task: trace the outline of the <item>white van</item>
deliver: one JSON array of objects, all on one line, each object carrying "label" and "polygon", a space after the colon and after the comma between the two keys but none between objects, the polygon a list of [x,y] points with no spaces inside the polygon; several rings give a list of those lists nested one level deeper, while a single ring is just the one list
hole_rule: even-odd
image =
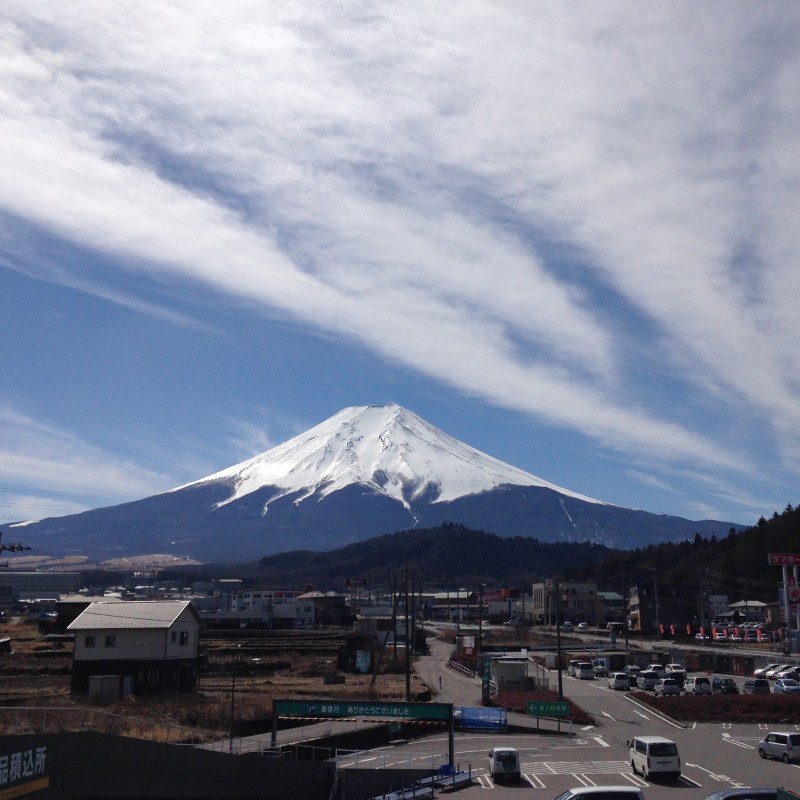
[{"label": "white van", "polygon": [[575,677],[584,680],[594,680],[594,670],[592,664],[589,662],[579,662],[575,668]]},{"label": "white van", "polygon": [[521,771],[518,751],[514,748],[508,747],[494,747],[490,754],[490,774],[493,780],[497,781],[502,780],[519,780]]},{"label": "white van", "polygon": [[677,779],[681,773],[681,765],[677,745],[672,741],[660,736],[641,736],[628,741],[630,761],[634,774],[641,774],[644,779],[654,775]]}]

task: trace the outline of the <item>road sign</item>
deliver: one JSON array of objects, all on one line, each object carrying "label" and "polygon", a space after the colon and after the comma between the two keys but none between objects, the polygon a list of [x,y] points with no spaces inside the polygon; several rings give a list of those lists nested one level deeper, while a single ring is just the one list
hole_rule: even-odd
[{"label": "road sign", "polygon": [[768,553],[768,564],[772,566],[800,566],[800,554],[784,553]]},{"label": "road sign", "polygon": [[452,710],[451,704],[418,704],[398,702],[374,702],[326,699],[308,701],[278,700],[273,701],[275,713],[279,716],[297,716],[313,718],[368,717],[392,720],[398,719],[413,720],[448,720]]},{"label": "road sign", "polygon": [[570,705],[569,701],[528,701],[527,706],[527,714],[538,716],[568,716],[570,712]]}]

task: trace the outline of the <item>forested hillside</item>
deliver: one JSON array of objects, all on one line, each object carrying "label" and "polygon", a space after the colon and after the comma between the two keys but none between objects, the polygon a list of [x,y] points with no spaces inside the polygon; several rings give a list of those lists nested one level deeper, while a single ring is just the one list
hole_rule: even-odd
[{"label": "forested hillside", "polygon": [[595,580],[603,587],[646,583],[653,580],[654,573],[662,580],[674,585],[689,584],[702,587],[703,591],[732,594],[767,601],[776,600],[777,585],[782,579],[781,569],[768,564],[768,553],[800,553],[800,506],[796,510],[789,504],[781,514],[775,513],[769,521],[762,517],[755,526],[738,533],[732,530],[727,537],[705,539],[696,534],[692,541],[660,544],[630,551],[616,551],[607,558],[569,570],[567,576],[573,579]]},{"label": "forested hillside", "polygon": [[[233,572],[252,584],[277,587],[302,587],[309,584],[321,589],[342,589],[350,578],[363,579],[369,587],[388,585],[393,571],[407,566],[418,584],[433,587],[486,585],[530,590],[530,584],[550,577],[597,582],[600,589],[624,593],[630,585],[653,583],[690,586],[706,592],[774,602],[782,571],[766,562],[768,552],[800,552],[800,510],[788,506],[781,514],[775,513],[770,520],[762,518],[754,527],[738,533],[733,530],[723,538],[703,538],[698,534],[686,542],[659,544],[626,552],[588,543],[544,543],[529,537],[501,537],[449,523],[434,528],[383,535],[331,551],[294,551],[266,557],[252,564],[224,570],[226,576]],[[185,568],[165,572],[200,578],[219,577],[212,564],[201,568]]]}]

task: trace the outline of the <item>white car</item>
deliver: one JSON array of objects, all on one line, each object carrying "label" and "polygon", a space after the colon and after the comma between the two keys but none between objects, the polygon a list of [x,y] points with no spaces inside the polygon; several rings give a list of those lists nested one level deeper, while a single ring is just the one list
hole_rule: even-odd
[{"label": "white car", "polygon": [[774,732],[768,734],[758,745],[758,754],[762,759],[769,758],[778,758],[787,763],[793,760],[800,760],[800,734],[793,732]]},{"label": "white car", "polygon": [[586,622],[580,622],[577,626],[578,631],[579,630],[588,630],[590,625]]},{"label": "white car", "polygon": [[792,667],[792,665],[786,664],[780,664],[766,670],[763,676],[770,680],[774,680],[780,672],[781,672]]},{"label": "white car", "polygon": [[628,690],[630,687],[630,682],[629,675],[624,672],[613,672],[608,675],[608,687],[615,690]]},{"label": "white car", "polygon": [[766,677],[766,673],[771,670],[775,669],[779,667],[784,667],[785,665],[778,663],[771,663],[759,668],[754,670],[753,675],[754,678]]},{"label": "white car", "polygon": [[687,694],[691,693],[696,695],[701,694],[712,694],[712,687],[709,678],[704,676],[693,676],[687,678],[683,685],[683,689]]}]

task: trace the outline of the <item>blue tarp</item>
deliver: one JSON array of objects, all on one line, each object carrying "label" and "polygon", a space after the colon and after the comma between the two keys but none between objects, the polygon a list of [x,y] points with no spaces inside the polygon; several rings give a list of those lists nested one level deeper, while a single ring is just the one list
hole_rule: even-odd
[{"label": "blue tarp", "polygon": [[476,707],[460,707],[453,710],[456,720],[463,730],[484,730],[503,731],[507,729],[507,710],[500,708]]}]

